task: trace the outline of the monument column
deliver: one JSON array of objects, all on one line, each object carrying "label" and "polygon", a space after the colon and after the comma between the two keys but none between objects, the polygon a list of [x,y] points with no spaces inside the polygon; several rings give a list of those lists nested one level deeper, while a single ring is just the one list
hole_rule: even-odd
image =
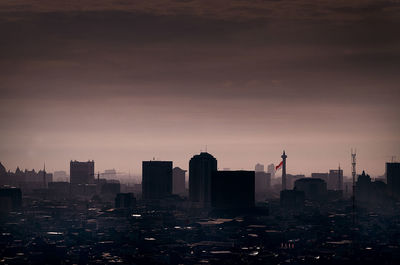
[{"label": "monument column", "polygon": [[286,184],[286,162],[287,154],[286,156],[285,151],[283,151],[283,153],[281,157],[282,159],[283,164],[282,165],[282,190],[286,190],[287,185]]}]

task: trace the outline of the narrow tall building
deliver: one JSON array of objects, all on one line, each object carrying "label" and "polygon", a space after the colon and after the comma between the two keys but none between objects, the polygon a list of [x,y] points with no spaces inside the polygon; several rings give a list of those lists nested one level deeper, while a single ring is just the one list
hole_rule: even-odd
[{"label": "narrow tall building", "polygon": [[392,162],[390,163],[386,163],[386,170],[387,184],[389,195],[395,198],[400,199],[400,163]]},{"label": "narrow tall building", "polygon": [[178,167],[174,167],[176,168],[173,168],[173,194],[181,194],[185,193],[185,176],[186,170],[184,170]]},{"label": "narrow tall building", "polygon": [[274,179],[275,178],[275,174],[276,170],[275,169],[275,165],[272,163],[268,165],[267,169],[267,173],[270,173],[271,175],[271,179]]},{"label": "narrow tall building", "polygon": [[172,174],[172,161],[142,161],[142,195],[143,199],[150,200],[157,199],[161,199],[172,194],[172,181],[173,183]]},{"label": "narrow tall building", "polygon": [[94,182],[94,161],[81,162],[74,160],[76,161],[70,161],[70,183],[73,184],[89,184]]},{"label": "narrow tall building", "polygon": [[191,201],[203,207],[209,207],[211,203],[211,177],[213,173],[217,171],[217,160],[210,154],[206,152],[203,152],[198,155],[192,157],[189,163],[189,197]]}]

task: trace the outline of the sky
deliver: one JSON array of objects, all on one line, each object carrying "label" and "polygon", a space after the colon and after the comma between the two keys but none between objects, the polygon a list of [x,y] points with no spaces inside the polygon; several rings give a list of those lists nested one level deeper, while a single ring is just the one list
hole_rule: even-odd
[{"label": "sky", "polygon": [[254,169],[255,163],[279,164],[282,151],[287,150],[287,173],[308,175],[312,172],[326,172],[341,165],[346,176],[351,174],[350,149],[357,148],[357,171],[365,170],[373,176],[383,175],[385,163],[400,155],[400,0],[364,1],[266,0],[228,1],[181,0],[159,1],[104,1],[99,0],[41,1],[15,0],[0,2],[0,160],[7,169],[23,168],[40,169],[45,161],[47,170],[69,170],[69,160],[95,160],[96,172],[111,168],[135,174],[141,174],[141,161],[155,159],[173,161],[175,165],[188,170],[188,161],[193,155],[206,150],[217,158],[219,168]]}]

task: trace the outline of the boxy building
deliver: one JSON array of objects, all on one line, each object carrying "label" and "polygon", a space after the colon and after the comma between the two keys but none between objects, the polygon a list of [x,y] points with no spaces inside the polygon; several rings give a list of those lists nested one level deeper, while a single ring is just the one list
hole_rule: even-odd
[{"label": "boxy building", "polygon": [[142,195],[143,199],[150,200],[157,199],[161,199],[172,194],[172,185],[173,181],[172,174],[172,161],[142,161]]},{"label": "boxy building", "polygon": [[215,208],[223,209],[242,208],[250,208],[254,207],[255,203],[255,171],[217,171],[213,173],[211,180],[211,206]]}]

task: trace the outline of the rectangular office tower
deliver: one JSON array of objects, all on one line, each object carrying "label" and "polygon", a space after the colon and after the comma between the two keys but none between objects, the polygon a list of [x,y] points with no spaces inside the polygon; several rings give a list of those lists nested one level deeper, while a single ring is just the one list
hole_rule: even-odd
[{"label": "rectangular office tower", "polygon": [[329,171],[329,173],[327,185],[328,189],[333,190],[343,190],[343,170],[335,169],[333,169]]},{"label": "rectangular office tower", "polygon": [[390,197],[391,196],[397,199],[400,199],[400,163],[397,163],[394,162],[390,163],[386,163],[386,168],[387,186]]},{"label": "rectangular office tower", "polygon": [[94,161],[81,162],[74,160],[76,161],[70,161],[70,183],[73,184],[89,184],[94,182]]},{"label": "rectangular office tower", "polygon": [[173,193],[176,194],[181,194],[185,193],[185,176],[186,170],[184,170],[178,167],[174,167],[176,168],[173,168]]},{"label": "rectangular office tower", "polygon": [[226,209],[239,208],[237,209],[249,208],[254,207],[255,201],[255,171],[217,171],[213,173],[211,180],[211,206],[215,208]]},{"label": "rectangular office tower", "polygon": [[172,185],[173,181],[172,174],[172,161],[142,161],[142,195],[143,199],[151,200],[154,199],[159,199],[163,198],[172,194]]},{"label": "rectangular office tower", "polygon": [[214,156],[206,152],[201,152],[201,153],[192,157],[189,162],[189,197],[191,202],[195,205],[208,208],[211,204],[211,178],[213,173],[217,171],[217,161]]}]

